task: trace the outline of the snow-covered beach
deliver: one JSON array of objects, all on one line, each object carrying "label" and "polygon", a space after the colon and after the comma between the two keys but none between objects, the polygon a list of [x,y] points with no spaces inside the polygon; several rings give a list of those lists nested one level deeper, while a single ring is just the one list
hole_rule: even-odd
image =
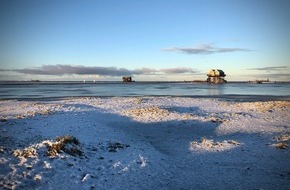
[{"label": "snow-covered beach", "polygon": [[290,153],[289,149],[290,131],[290,103],[288,98],[281,99],[277,98],[260,101],[251,99],[223,98],[169,97],[171,96],[149,97],[112,97],[96,98],[92,97],[68,98],[49,100],[0,100],[0,189],[290,189]]}]

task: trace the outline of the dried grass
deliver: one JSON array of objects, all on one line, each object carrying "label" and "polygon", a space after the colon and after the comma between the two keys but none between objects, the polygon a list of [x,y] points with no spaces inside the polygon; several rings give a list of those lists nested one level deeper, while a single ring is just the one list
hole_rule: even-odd
[{"label": "dried grass", "polygon": [[27,148],[26,148],[22,151],[18,149],[17,149],[13,151],[13,155],[16,157],[32,158],[38,157],[36,156],[38,155],[36,149],[31,147]]},{"label": "dried grass", "polygon": [[278,143],[273,145],[278,149],[287,149],[288,147],[289,146],[285,143]]},{"label": "dried grass", "polygon": [[155,117],[153,116],[157,117],[162,116],[167,116],[171,113],[168,110],[162,109],[158,107],[154,106],[150,107],[140,108],[129,110],[124,111],[125,114],[128,115],[136,117],[143,117],[148,116]]},{"label": "dried grass", "polygon": [[290,139],[290,134],[284,134],[280,135],[276,137],[275,138],[278,143],[272,145],[278,149],[287,149],[288,147],[288,142]]},{"label": "dried grass", "polygon": [[56,138],[56,142],[49,144],[47,144],[48,152],[47,150],[47,155],[51,157],[53,157],[59,154],[60,153],[64,152],[70,155],[75,156],[82,156],[83,152],[79,146],[78,146],[80,143],[78,139],[70,135],[65,135],[67,136],[61,136]]}]

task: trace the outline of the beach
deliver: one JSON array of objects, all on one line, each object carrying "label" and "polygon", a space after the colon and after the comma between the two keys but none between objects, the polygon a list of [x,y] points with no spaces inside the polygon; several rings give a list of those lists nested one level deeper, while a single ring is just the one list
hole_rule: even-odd
[{"label": "beach", "polygon": [[143,96],[141,97],[75,97],[69,98],[4,100],[0,100],[0,189],[286,189],[290,189],[290,153],[289,149],[290,131],[290,98],[260,98],[251,96],[247,97],[217,97],[207,98],[203,97],[153,96]]}]

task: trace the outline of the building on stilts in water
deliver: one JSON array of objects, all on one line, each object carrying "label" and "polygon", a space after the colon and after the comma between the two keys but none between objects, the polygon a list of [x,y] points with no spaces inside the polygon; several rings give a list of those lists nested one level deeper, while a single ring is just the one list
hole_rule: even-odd
[{"label": "building on stilts in water", "polygon": [[227,74],[223,73],[225,72],[219,69],[212,69],[208,72],[207,77],[208,75],[207,82],[209,83],[213,83],[217,84],[220,83],[224,83],[228,82],[224,79],[226,75]]},{"label": "building on stilts in water", "polygon": [[131,76],[126,76],[122,77],[123,82],[135,82],[132,78]]}]

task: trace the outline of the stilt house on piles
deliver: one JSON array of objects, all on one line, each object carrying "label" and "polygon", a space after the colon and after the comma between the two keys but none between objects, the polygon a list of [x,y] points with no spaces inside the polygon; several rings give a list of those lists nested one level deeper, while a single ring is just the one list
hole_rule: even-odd
[{"label": "stilt house on piles", "polygon": [[210,83],[214,83],[216,84],[220,83],[224,83],[228,82],[224,79],[226,75],[223,70],[217,69],[212,69],[208,72],[207,77],[208,75],[207,82]]},{"label": "stilt house on piles", "polygon": [[133,78],[129,76],[125,76],[122,78],[123,82],[135,82],[131,79]]}]

